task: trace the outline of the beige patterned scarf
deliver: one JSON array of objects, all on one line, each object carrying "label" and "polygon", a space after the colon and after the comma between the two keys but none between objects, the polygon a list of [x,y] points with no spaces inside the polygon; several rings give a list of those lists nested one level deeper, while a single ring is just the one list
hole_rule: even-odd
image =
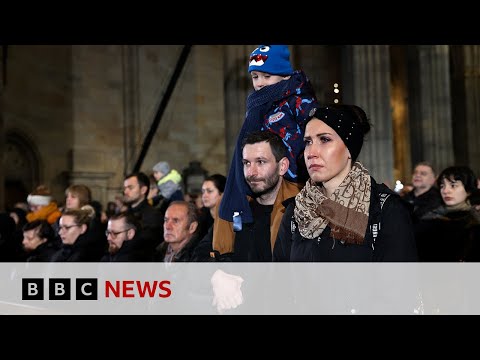
[{"label": "beige patterned scarf", "polygon": [[371,193],[371,179],[368,172],[361,163],[357,161],[353,165],[351,170],[339,186],[328,199],[322,191],[323,186],[315,184],[310,178],[303,189],[296,197],[296,204],[294,212],[294,216],[299,228],[300,233],[304,238],[315,239],[321,235],[328,224],[331,229],[331,234],[333,238],[350,243],[363,244],[367,226]]}]

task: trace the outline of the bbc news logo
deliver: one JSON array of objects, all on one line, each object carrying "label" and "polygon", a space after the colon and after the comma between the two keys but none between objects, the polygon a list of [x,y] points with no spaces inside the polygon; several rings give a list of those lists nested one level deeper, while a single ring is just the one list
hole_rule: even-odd
[{"label": "bbc news logo", "polygon": [[[48,300],[72,300],[71,295],[71,278],[50,278],[48,281]],[[95,278],[77,278],[75,281],[75,300],[98,300],[98,280]],[[22,300],[44,300],[44,284],[45,282],[43,278],[24,278],[22,281]]]},{"label": "bbc news logo", "polygon": [[[104,290],[105,298],[153,298],[157,297],[162,298],[167,298],[171,296],[172,292],[170,288],[171,282],[167,280],[157,281],[150,281],[128,280],[120,281],[104,281]],[[72,290],[70,278],[50,278],[48,281],[48,300],[73,300],[71,294]],[[44,300],[45,296],[45,279],[41,278],[22,278],[22,300]],[[94,278],[77,278],[75,281],[75,300],[98,300],[98,279]]]}]

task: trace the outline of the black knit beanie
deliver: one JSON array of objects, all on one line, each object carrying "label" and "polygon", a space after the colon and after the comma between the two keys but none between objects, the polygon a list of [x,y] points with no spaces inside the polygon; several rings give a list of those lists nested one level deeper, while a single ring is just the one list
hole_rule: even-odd
[{"label": "black knit beanie", "polygon": [[352,105],[333,105],[311,109],[307,122],[313,118],[316,118],[322,121],[332,128],[341,138],[350,152],[352,158],[352,162],[356,161],[363,145],[364,135],[370,128],[365,114],[362,109]]}]

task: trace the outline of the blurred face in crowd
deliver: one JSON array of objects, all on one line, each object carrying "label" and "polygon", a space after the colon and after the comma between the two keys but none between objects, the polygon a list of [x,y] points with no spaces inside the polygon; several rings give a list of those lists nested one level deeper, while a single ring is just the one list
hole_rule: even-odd
[{"label": "blurred face in crowd", "polygon": [[80,209],[80,201],[79,197],[75,194],[69,191],[66,196],[66,201],[65,205],[66,209]]},{"label": "blurred face in crowd", "polygon": [[415,189],[425,192],[429,190],[434,184],[436,180],[434,173],[431,167],[426,165],[418,165],[415,169],[412,176],[412,184]]},{"label": "blurred face in crowd", "polygon": [[46,205],[39,205],[29,204],[29,207],[31,212],[35,212],[43,208]]},{"label": "blurred face in crowd", "polygon": [[259,90],[264,87],[270,85],[274,84],[286,79],[290,78],[290,76],[271,75],[271,74],[266,73],[258,71],[253,71],[251,72],[252,84],[253,86],[255,91]]},{"label": "blurred face in crowd", "polygon": [[348,149],[339,135],[329,126],[322,121],[315,118],[307,123],[304,136],[305,146],[304,152],[306,165],[310,178],[317,183],[323,183],[324,186],[332,189],[337,188],[347,175],[351,168],[350,154]]},{"label": "blurred face in crowd", "polygon": [[110,254],[114,254],[118,252],[122,246],[124,242],[133,239],[135,233],[135,229],[129,228],[125,222],[125,218],[118,219],[108,220],[107,230],[106,233],[109,246],[108,250]]},{"label": "blurred face in crowd", "polygon": [[159,171],[155,171],[154,170],[153,175],[156,181],[158,181],[163,177],[164,177],[165,174],[163,172]]},{"label": "blurred face in crowd", "polygon": [[213,208],[219,199],[221,195],[220,191],[216,187],[213,181],[208,180],[203,182],[202,187],[202,194],[201,198],[203,205],[204,206],[210,209]]},{"label": "blurred face in crowd", "polygon": [[159,190],[156,184],[151,184],[149,190],[148,197],[146,198],[151,199],[153,198],[159,194]]},{"label": "blurred face in crowd", "polygon": [[87,225],[79,225],[75,223],[75,218],[70,215],[63,215],[59,221],[59,234],[64,244],[70,245],[74,244],[77,239],[81,234],[85,233],[87,229]]},{"label": "blurred face in crowd", "polygon": [[143,201],[145,196],[145,192],[149,190],[146,186],[140,187],[138,180],[135,175],[124,180],[124,203],[133,207],[135,207]]},{"label": "blurred face in crowd", "polygon": [[171,204],[167,209],[164,218],[164,240],[171,245],[174,250],[176,250],[182,247],[190,240],[198,225],[196,221],[188,225],[189,220],[188,217],[188,207],[182,204]]},{"label": "blurred face in crowd", "polygon": [[466,191],[464,185],[462,182],[463,181],[446,178],[440,183],[440,190],[444,203],[448,206],[454,206],[459,205],[466,202],[467,198],[469,195]]},{"label": "blurred face in crowd", "polygon": [[46,242],[48,240],[46,239],[41,239],[39,236],[39,228],[40,227],[29,230],[23,232],[23,239],[22,244],[25,251],[30,252],[34,250],[40,245]]}]

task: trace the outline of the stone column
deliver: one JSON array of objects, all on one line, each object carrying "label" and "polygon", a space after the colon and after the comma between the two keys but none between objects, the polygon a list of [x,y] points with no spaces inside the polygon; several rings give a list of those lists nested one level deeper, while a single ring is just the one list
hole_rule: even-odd
[{"label": "stone column", "polygon": [[[124,70],[122,47],[118,45],[73,45],[72,50],[72,75],[73,79],[72,88],[72,131],[74,135],[71,145],[71,161],[67,169],[69,177],[68,185],[75,183],[83,183],[92,188],[93,196],[105,206],[105,201],[113,198],[121,189],[125,172],[131,170],[125,168],[126,146],[129,150],[131,146],[125,138],[125,123],[129,123],[135,115],[136,104],[127,94],[135,90],[135,78],[131,79],[133,89],[124,87]],[[135,58],[135,49],[131,48],[131,57]],[[123,103],[131,100],[133,103]],[[108,196],[106,191],[111,192]]]},{"label": "stone column", "polygon": [[392,112],[390,102],[390,76],[389,47],[385,45],[351,45],[345,46],[342,58],[343,74],[340,86],[343,90],[343,103],[358,105],[364,109],[373,126],[364,144],[358,160],[368,168],[372,176],[379,182],[385,182],[387,186],[393,188],[394,184],[393,171],[394,167],[392,117]]},{"label": "stone column", "polygon": [[452,106],[449,51],[448,45],[421,45],[416,47],[414,55],[418,71],[411,74],[409,79],[411,92],[409,91],[411,110],[410,124],[412,141],[415,145],[413,157],[416,161],[429,161],[440,171],[444,168],[454,163],[454,149],[452,129]]},{"label": "stone column", "polygon": [[480,49],[480,45],[464,45],[463,47],[465,60],[465,80],[464,78],[465,90],[466,114],[465,118],[467,131],[466,133],[467,155],[467,164],[475,171],[477,176],[480,176],[480,143],[478,137],[480,130]]},{"label": "stone column", "polygon": [[[4,127],[3,114],[3,108],[4,110],[3,101],[3,97],[5,78],[5,72],[6,66],[4,58],[5,47],[1,45],[0,50],[0,169],[1,169],[5,169],[5,138],[6,136]],[[0,212],[5,211],[5,198],[4,194],[5,190],[5,180],[4,171],[2,170],[0,173]]]},{"label": "stone column", "polygon": [[123,138],[123,160],[122,175],[126,175],[132,171],[140,151],[137,139],[141,139],[144,135],[144,126],[139,126],[140,99],[139,68],[139,45],[121,45],[123,99],[123,114],[122,118]]}]

